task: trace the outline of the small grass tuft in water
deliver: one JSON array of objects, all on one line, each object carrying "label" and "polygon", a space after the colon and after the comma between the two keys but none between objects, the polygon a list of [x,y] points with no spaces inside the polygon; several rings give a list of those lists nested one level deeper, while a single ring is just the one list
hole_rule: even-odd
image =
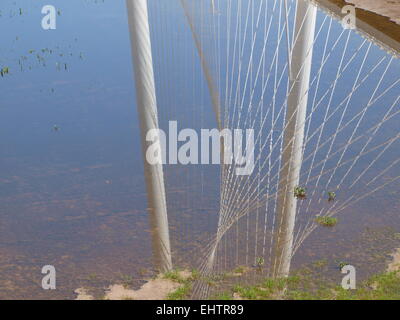
[{"label": "small grass tuft in water", "polygon": [[328,192],[328,201],[331,202],[336,200],[336,193],[331,191],[332,192]]},{"label": "small grass tuft in water", "polygon": [[[311,274],[303,273],[302,272],[293,276],[286,278],[275,279],[267,278],[256,285],[250,286],[235,285],[231,290],[241,298],[252,300],[273,300],[277,299],[294,300],[400,300],[400,271],[395,272],[389,272],[375,275],[366,281],[359,284],[355,290],[346,290],[334,283],[327,282]],[[226,292],[223,292],[213,298],[224,300],[234,298]]]},{"label": "small grass tuft in water", "polygon": [[96,273],[90,273],[87,278],[89,281],[94,281],[98,280],[98,277]]},{"label": "small grass tuft in water", "polygon": [[315,222],[325,227],[333,227],[338,223],[338,219],[336,218],[324,216],[325,217],[319,216],[315,218]]},{"label": "small grass tuft in water", "polygon": [[349,263],[341,261],[338,263],[338,266],[341,271],[343,268],[344,267],[347,265],[349,265]]},{"label": "small grass tuft in water", "polygon": [[174,291],[168,294],[167,299],[168,300],[184,300],[189,298],[192,287],[192,285],[191,281],[187,280],[183,285]]},{"label": "small grass tuft in water", "polygon": [[233,271],[234,273],[241,274],[245,272],[246,268],[243,266],[240,266],[236,267]]},{"label": "small grass tuft in water", "polygon": [[240,297],[247,299],[253,300],[257,299],[259,290],[259,288],[255,287],[247,286],[235,285],[233,289],[234,292],[240,295]]},{"label": "small grass tuft in water", "polygon": [[306,188],[300,186],[296,186],[294,189],[294,195],[297,199],[301,200],[306,199],[307,194],[306,193]]},{"label": "small grass tuft in water", "polygon": [[185,283],[186,280],[182,278],[181,274],[180,276],[180,271],[179,269],[175,269],[167,272],[163,274],[163,278],[166,279],[168,279],[175,282],[181,283]]},{"label": "small grass tuft in water", "polygon": [[0,73],[1,77],[4,77],[4,75],[9,74],[9,69],[8,67],[4,67],[0,69]]},{"label": "small grass tuft in water", "polygon": [[199,279],[201,275],[199,271],[197,269],[193,269],[191,273],[192,273],[191,277],[192,279],[190,280],[195,280]]},{"label": "small grass tuft in water", "polygon": [[163,274],[162,277],[181,284],[179,288],[167,295],[167,300],[180,300],[189,299],[192,288],[193,282],[201,277],[200,272],[195,269],[191,270],[190,275],[185,274],[185,271],[178,269],[173,270]]},{"label": "small grass tuft in water", "polygon": [[256,264],[258,267],[262,267],[263,266],[265,262],[263,257],[257,257],[256,260]]},{"label": "small grass tuft in water", "polygon": [[227,292],[222,292],[213,296],[210,297],[210,300],[232,300],[233,298],[233,296],[231,292],[225,291]]},{"label": "small grass tuft in water", "polygon": [[134,279],[131,275],[126,274],[122,274],[121,272],[120,277],[121,281],[124,288],[126,289],[133,285]]},{"label": "small grass tuft in water", "polygon": [[325,259],[321,259],[323,260],[318,260],[313,262],[313,266],[315,266],[316,268],[320,268],[319,269],[324,267],[328,265],[328,261]]}]

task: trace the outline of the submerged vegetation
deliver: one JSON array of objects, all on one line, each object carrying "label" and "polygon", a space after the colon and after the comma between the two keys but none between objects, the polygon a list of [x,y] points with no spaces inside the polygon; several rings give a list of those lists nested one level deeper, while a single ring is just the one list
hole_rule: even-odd
[{"label": "submerged vegetation", "polygon": [[[357,288],[352,290],[343,289],[341,285],[341,278],[327,278],[326,273],[333,265],[326,259],[315,261],[309,265],[295,271],[287,278],[280,278],[276,279],[268,278],[260,278],[248,285],[236,284],[234,283],[229,286],[221,287],[221,291],[214,295],[210,298],[221,300],[235,300],[240,299],[263,300],[368,300],[400,300],[400,265],[396,259],[394,253],[393,259],[387,266],[386,271],[371,275],[366,280],[357,282]],[[341,269],[350,263],[342,261],[331,261]]]},{"label": "submerged vegetation", "polygon": [[185,283],[180,287],[176,290],[169,294],[168,293],[167,299],[170,300],[183,300],[188,298],[192,287],[191,283],[188,281]]},{"label": "submerged vegetation", "polygon": [[349,265],[349,263],[341,261],[339,263],[338,261],[338,266],[341,271],[346,265]]},{"label": "submerged vegetation", "polygon": [[260,268],[260,270],[265,263],[265,261],[263,257],[257,257],[256,260],[256,267]]},{"label": "submerged vegetation", "polygon": [[336,225],[338,221],[338,219],[333,217],[323,216],[319,216],[315,218],[315,222],[321,225],[321,226],[328,227],[332,227]]},{"label": "submerged vegetation", "polygon": [[0,73],[1,77],[4,77],[4,75],[9,74],[9,67],[4,67],[0,69]]},{"label": "submerged vegetation", "polygon": [[177,269],[164,273],[162,277],[169,280],[182,284],[178,289],[168,294],[167,299],[170,300],[181,300],[189,298],[192,287],[194,281],[199,278],[199,272],[196,270],[192,270],[191,272],[187,271],[183,271]]},{"label": "submerged vegetation", "polygon": [[328,201],[331,202],[335,200],[336,200],[336,193],[331,191],[332,192],[328,192]]},{"label": "submerged vegetation", "polygon": [[[213,300],[240,300],[244,299],[255,300],[396,300],[400,299],[400,270],[390,271],[377,274],[372,276],[358,285],[357,289],[351,290],[343,289],[338,283],[322,279],[320,274],[308,268],[304,268],[294,272],[292,276],[285,278],[272,279],[267,277],[259,280],[253,285],[245,285],[232,283],[228,285],[223,281],[227,278],[225,276],[215,280],[214,287],[219,287],[220,289],[209,297]],[[165,273],[163,277],[182,284],[179,288],[169,294],[167,299],[174,300],[180,300],[189,299],[194,282],[200,277],[197,272],[188,277],[183,278],[179,275],[179,271]],[[328,260],[322,260],[314,263],[313,266],[319,268],[323,268],[327,266]],[[341,262],[340,269],[348,263]]]},{"label": "submerged vegetation", "polygon": [[233,299],[235,294],[244,299],[260,300],[275,299],[300,300],[395,300],[400,299],[400,271],[396,272],[389,272],[376,275],[364,282],[356,290],[346,290],[339,286],[335,286],[332,284],[322,283],[316,283],[311,276],[297,275],[284,279],[266,279],[259,284],[254,286],[244,286],[236,285],[229,291],[224,292],[215,297],[222,300]]},{"label": "submerged vegetation", "polygon": [[296,186],[294,189],[294,195],[296,198],[301,200],[306,199],[307,194],[306,193],[306,188],[300,186]]},{"label": "submerged vegetation", "polygon": [[176,270],[169,271],[163,274],[163,278],[166,279],[171,280],[175,282],[184,283],[185,280],[180,273],[180,270],[178,269],[174,269]]}]

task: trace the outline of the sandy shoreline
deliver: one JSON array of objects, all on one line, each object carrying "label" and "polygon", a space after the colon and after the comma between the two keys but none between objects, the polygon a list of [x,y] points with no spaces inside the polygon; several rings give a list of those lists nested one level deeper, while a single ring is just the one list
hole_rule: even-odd
[{"label": "sandy shoreline", "polygon": [[[154,279],[150,279],[141,287],[137,290],[129,289],[120,284],[115,284],[109,287],[105,292],[104,299],[107,300],[164,300],[168,298],[168,295],[180,288],[182,284],[170,279],[167,279],[160,275],[160,276]],[[75,300],[96,300],[93,296],[89,294],[85,288],[79,288],[74,292],[78,295]],[[180,271],[179,274],[180,279],[184,280],[188,279],[192,276],[191,272],[185,271]]]},{"label": "sandy shoreline", "polygon": [[[140,289],[136,290],[129,289],[124,287],[123,285],[117,284],[110,286],[105,293],[104,299],[107,300],[163,300],[167,298],[168,294],[177,290],[180,286],[180,284],[167,279],[156,278],[156,279],[150,280],[143,285]],[[84,288],[80,288],[74,291],[77,295],[76,300],[95,300],[95,298],[88,293]]]},{"label": "sandy shoreline", "polygon": [[388,272],[399,271],[400,271],[400,249],[399,247],[392,255],[393,259],[389,264],[387,270]]},{"label": "sandy shoreline", "polygon": [[[106,291],[103,299],[108,300],[163,300],[167,299],[169,295],[181,287],[183,284],[166,278],[160,275],[160,276],[154,279],[150,279],[140,288],[136,290],[125,288],[123,285],[117,284],[110,286]],[[392,255],[392,260],[388,263],[386,271],[391,272],[400,271],[400,247]],[[80,288],[74,291],[77,295],[76,300],[96,300],[93,296],[89,294],[85,288]],[[184,280],[191,278],[191,273],[187,271],[179,271],[179,277]],[[232,298],[236,300],[241,298],[238,294],[234,294]]]}]

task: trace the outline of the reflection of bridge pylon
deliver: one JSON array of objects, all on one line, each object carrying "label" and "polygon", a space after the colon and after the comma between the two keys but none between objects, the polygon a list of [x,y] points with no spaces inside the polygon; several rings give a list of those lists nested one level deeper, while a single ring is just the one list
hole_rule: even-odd
[{"label": "reflection of bridge pylon", "polygon": [[289,82],[289,94],[287,102],[287,110],[283,145],[282,164],[280,175],[279,188],[276,217],[277,221],[273,252],[271,271],[271,276],[276,277],[286,277],[289,273],[291,260],[293,249],[293,237],[296,215],[297,203],[293,193],[296,186],[299,185],[304,139],[304,131],[306,116],[310,78],[317,9],[307,1],[299,0],[297,4],[293,49],[291,53],[290,70],[293,77]]},{"label": "reflection of bridge pylon", "polygon": [[216,8],[215,4],[215,0],[211,0],[211,7],[212,13],[213,15],[218,14],[219,14],[218,10]]},{"label": "reflection of bridge pylon", "polygon": [[[158,129],[158,124],[157,107],[150,37],[148,15],[147,0],[126,0],[131,40],[132,52],[136,89],[137,108],[140,122],[142,147],[144,160],[144,166],[150,218],[150,222],[153,234],[153,245],[156,262],[162,272],[172,270],[171,252],[168,225],[167,211],[165,190],[162,163],[151,165],[146,159],[146,151],[153,142],[145,140],[147,133],[151,130]],[[161,145],[159,150],[161,153]]]}]

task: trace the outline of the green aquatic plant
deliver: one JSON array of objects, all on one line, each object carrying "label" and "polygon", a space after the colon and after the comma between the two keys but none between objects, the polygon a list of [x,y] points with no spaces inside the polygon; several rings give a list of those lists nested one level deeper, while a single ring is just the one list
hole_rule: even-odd
[{"label": "green aquatic plant", "polygon": [[168,271],[163,274],[163,278],[166,279],[168,279],[177,282],[183,282],[183,280],[180,275],[179,273],[180,271],[179,269],[175,269],[175,270]]},{"label": "green aquatic plant", "polygon": [[256,265],[259,269],[260,268],[264,265],[265,262],[263,257],[257,257],[256,260]]},{"label": "green aquatic plant", "polygon": [[167,295],[167,300],[183,300],[188,298],[190,294],[192,287],[191,283],[186,282],[183,286],[182,286]]},{"label": "green aquatic plant", "polygon": [[338,221],[338,219],[336,218],[324,216],[318,216],[315,218],[315,222],[325,227],[332,227],[336,225]]},{"label": "green aquatic plant", "polygon": [[328,192],[328,201],[331,202],[335,200],[336,200],[336,193],[331,191],[332,192]]},{"label": "green aquatic plant", "polygon": [[122,274],[121,272],[120,277],[121,281],[124,288],[126,289],[133,285],[134,281],[134,280],[133,276],[126,274]]},{"label": "green aquatic plant", "polygon": [[315,266],[317,268],[322,268],[326,266],[327,266],[328,262],[326,259],[320,259],[322,260],[318,260],[313,262],[313,266]]},{"label": "green aquatic plant", "polygon": [[344,266],[345,267],[347,265],[349,265],[349,263],[341,261],[339,261],[338,264],[339,269],[342,270]]},{"label": "green aquatic plant", "polygon": [[255,263],[255,267],[257,268],[257,272],[262,273],[262,267],[263,267],[265,262],[263,257],[257,257]]},{"label": "green aquatic plant", "polygon": [[235,273],[240,273],[240,274],[245,272],[245,267],[243,266],[239,266],[237,267],[232,271]]},{"label": "green aquatic plant", "polygon": [[196,279],[200,278],[201,274],[200,273],[197,269],[192,269],[191,274],[191,279],[194,280],[198,280]]},{"label": "green aquatic plant", "polygon": [[237,294],[241,297],[247,299],[253,300],[257,299],[259,293],[259,289],[257,287],[243,286],[239,285],[235,285],[233,288],[233,292]]},{"label": "green aquatic plant", "polygon": [[92,281],[98,281],[99,279],[98,275],[97,274],[93,272],[94,273],[90,273],[87,277],[87,280]]},{"label": "green aquatic plant", "polygon": [[300,186],[296,186],[294,189],[294,195],[297,199],[301,199],[301,200],[306,198],[306,188]]},{"label": "green aquatic plant", "polygon": [[190,271],[177,268],[173,270],[165,272],[162,276],[165,279],[180,283],[186,283],[197,279],[201,276],[199,271],[195,269],[194,269]]},{"label": "green aquatic plant", "polygon": [[264,261],[265,262],[263,257],[257,257],[256,259],[256,263],[259,267],[260,266],[264,265]]},{"label": "green aquatic plant", "polygon": [[210,297],[210,300],[232,300],[233,298],[232,293],[228,291],[224,291],[226,292],[222,292]]},{"label": "green aquatic plant", "polygon": [[[400,271],[395,271],[375,275],[367,280],[359,284],[355,290],[346,290],[334,283],[322,279],[316,274],[308,275],[300,273],[298,275],[283,279],[265,279],[264,281],[252,286],[246,286],[236,285],[231,289],[243,299],[260,300],[282,299],[287,300],[400,300]],[[225,294],[220,298],[229,299],[229,294]]]},{"label": "green aquatic plant", "polygon": [[7,74],[9,74],[9,67],[4,67],[0,69],[0,73],[1,77],[2,77]]},{"label": "green aquatic plant", "polygon": [[200,274],[198,270],[192,270],[189,274],[185,274],[185,270],[176,269],[167,272],[162,275],[163,279],[167,279],[180,284],[179,288],[172,292],[168,294],[167,299],[170,300],[181,300],[186,299],[190,296],[191,288],[192,290],[192,285],[194,281],[200,278]]}]

